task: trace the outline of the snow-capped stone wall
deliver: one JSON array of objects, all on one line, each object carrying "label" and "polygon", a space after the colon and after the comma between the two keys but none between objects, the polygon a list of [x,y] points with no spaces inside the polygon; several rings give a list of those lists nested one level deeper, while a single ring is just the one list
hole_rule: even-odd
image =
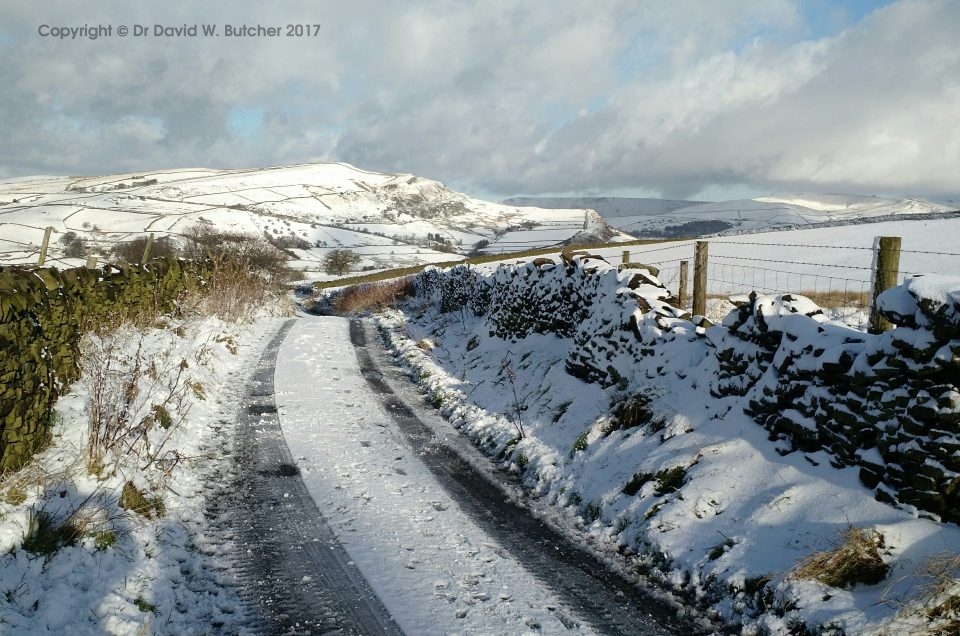
[{"label": "snow-capped stone wall", "polygon": [[545,259],[487,272],[466,266],[426,270],[417,278],[420,293],[447,311],[468,310],[487,319],[491,335],[514,341],[533,333],[549,333],[571,340],[565,367],[571,375],[607,386],[626,383],[644,358],[659,358],[674,366],[677,358],[692,366],[712,356],[720,369],[710,389],[716,398],[739,397],[744,409],[766,428],[780,453],[826,451],[834,467],[859,466],[861,481],[882,500],[910,505],[960,524],[960,278],[919,276],[879,296],[879,309],[898,329],[879,335],[867,334],[830,321],[815,303],[799,295],[751,296],[734,299],[739,307],[715,327],[672,306],[670,292],[657,280],[655,267],[616,267],[598,257],[580,254],[555,262]]},{"label": "snow-capped stone wall", "polygon": [[877,309],[898,328],[880,335],[864,334],[829,322],[809,300],[796,296],[751,296],[726,320],[728,331],[709,333],[724,371],[713,387],[715,395],[739,394],[748,398],[747,411],[781,442],[779,452],[828,450],[836,467],[859,465],[861,482],[876,490],[878,499],[905,503],[960,523],[960,295],[960,278],[921,275],[880,295]]},{"label": "snow-capped stone wall", "polygon": [[446,311],[471,310],[477,315],[486,315],[491,335],[515,341],[534,333],[550,333],[573,341],[566,362],[567,370],[574,376],[606,385],[615,384],[628,375],[638,356],[655,353],[651,348],[654,344],[675,339],[691,340],[700,337],[690,315],[670,305],[671,294],[656,277],[657,269],[641,265],[614,267],[601,258],[584,253],[571,256],[564,255],[560,264],[546,258],[512,266],[503,265],[490,275],[464,264],[446,270],[427,268],[417,279],[417,290]]}]

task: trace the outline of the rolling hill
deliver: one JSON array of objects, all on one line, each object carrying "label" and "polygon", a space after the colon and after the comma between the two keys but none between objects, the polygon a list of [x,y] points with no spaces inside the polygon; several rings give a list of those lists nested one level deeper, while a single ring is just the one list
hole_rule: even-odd
[{"label": "rolling hill", "polygon": [[958,207],[912,198],[895,199],[872,196],[821,194],[775,196],[708,203],[701,202],[635,198],[542,198],[532,197],[508,199],[504,203],[545,207],[578,207],[596,210],[617,229],[638,237],[690,237],[714,234],[735,234],[818,225],[839,225],[941,215],[956,211]]},{"label": "rolling hill", "polygon": [[0,264],[35,262],[44,227],[54,227],[49,256],[55,265],[79,265],[83,259],[66,257],[62,239],[69,232],[75,233],[93,253],[106,254],[114,244],[147,233],[178,240],[191,226],[204,225],[231,232],[266,235],[293,255],[295,265],[309,273],[317,271],[324,255],[333,248],[350,248],[363,257],[357,268],[369,270],[454,259],[475,250],[499,252],[580,242],[630,238],[609,227],[596,212],[582,209],[547,210],[484,202],[450,190],[438,182],[410,175],[369,172],[338,162],[243,170],[182,169],[93,177],[34,177],[0,182]]}]

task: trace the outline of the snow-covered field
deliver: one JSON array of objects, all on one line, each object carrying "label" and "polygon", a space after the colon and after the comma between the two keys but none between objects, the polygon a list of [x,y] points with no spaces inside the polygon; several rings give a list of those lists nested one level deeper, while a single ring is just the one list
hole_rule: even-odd
[{"label": "snow-covered field", "polygon": [[[889,221],[865,224],[765,232],[738,236],[721,236],[703,239],[708,242],[708,294],[720,297],[754,291],[761,293],[842,293],[867,296],[871,290],[875,237],[894,236],[902,238],[899,282],[909,275],[928,273],[952,275],[960,273],[960,218],[937,219]],[[679,283],[680,261],[688,261],[689,281],[693,278],[694,240],[592,250],[612,263],[620,263],[623,251],[629,251],[631,261],[656,266],[660,271],[660,280],[676,293]],[[849,324],[856,326],[865,324],[865,306],[860,301],[850,307],[846,314]],[[688,306],[691,301],[692,281],[687,291]],[[708,317],[716,321],[723,316],[718,312]],[[730,305],[712,301],[720,307],[729,309]]]},{"label": "snow-covered field", "polygon": [[267,236],[297,251],[295,265],[303,268],[306,276],[321,277],[318,264],[331,249],[350,248],[362,256],[355,270],[370,270],[459,259],[483,240],[493,252],[554,245],[586,232],[607,233],[608,229],[596,214],[582,209],[549,210],[504,205],[473,199],[448,189],[440,183],[406,174],[385,174],[366,171],[341,163],[319,163],[248,170],[168,170],[96,177],[27,178],[0,182],[0,264],[36,262],[45,226],[54,228],[48,258],[56,266],[81,266],[85,259],[65,257],[64,235],[71,231],[86,242],[85,249],[104,257],[117,242],[148,233],[180,240],[191,226],[201,225],[225,231]]},{"label": "snow-covered field", "polygon": [[[721,231],[732,233],[753,232],[786,227],[830,223],[852,223],[883,220],[900,215],[923,215],[957,211],[959,206],[954,203],[940,203],[913,198],[891,199],[885,197],[811,193],[794,195],[783,195],[717,202],[678,201],[635,198],[541,198],[535,197],[507,199],[505,203],[546,207],[579,207],[595,209],[614,227],[637,236],[688,236]],[[704,223],[713,223],[716,229],[711,229]]]}]

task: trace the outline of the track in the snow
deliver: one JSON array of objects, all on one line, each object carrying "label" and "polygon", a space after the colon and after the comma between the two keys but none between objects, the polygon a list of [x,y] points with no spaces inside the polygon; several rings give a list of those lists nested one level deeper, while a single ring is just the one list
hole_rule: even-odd
[{"label": "track in the snow", "polygon": [[696,634],[710,631],[677,617],[675,609],[645,594],[634,584],[609,570],[593,556],[513,502],[486,476],[438,438],[430,427],[424,424],[410,407],[398,397],[385,378],[385,372],[392,376],[391,381],[405,381],[397,370],[380,369],[367,347],[368,336],[361,321],[354,318],[350,324],[351,341],[355,346],[361,372],[420,458],[448,492],[468,514],[524,567],[547,585],[563,601],[594,629],[601,633],[630,635],[679,633]]},{"label": "track in the snow", "polygon": [[305,487],[281,432],[274,396],[274,375],[277,351],[295,321],[289,320],[277,333],[261,356],[254,376],[245,394],[237,424],[236,457],[239,467],[239,476],[235,487],[224,504],[236,506],[229,516],[240,552],[238,559],[241,593],[257,615],[260,630],[266,634],[397,634],[402,633],[341,546]]}]

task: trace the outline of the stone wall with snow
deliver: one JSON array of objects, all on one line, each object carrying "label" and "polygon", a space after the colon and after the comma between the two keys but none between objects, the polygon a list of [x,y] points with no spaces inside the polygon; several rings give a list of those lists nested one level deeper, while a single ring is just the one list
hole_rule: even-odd
[{"label": "stone wall with snow", "polygon": [[708,332],[724,371],[713,386],[715,396],[737,394],[747,398],[747,411],[772,434],[780,452],[828,450],[834,467],[859,466],[862,483],[876,490],[878,499],[909,504],[954,522],[960,522],[960,291],[960,278],[921,275],[880,295],[877,309],[898,328],[880,335],[866,334],[829,322],[812,302],[799,296],[756,297],[741,300],[739,308],[725,320],[726,329]]},{"label": "stone wall with snow", "polygon": [[908,505],[960,524],[960,278],[919,276],[879,296],[879,309],[897,328],[882,335],[867,334],[830,321],[811,300],[794,294],[735,298],[738,307],[717,327],[674,307],[670,292],[658,281],[656,269],[642,265],[614,267],[597,256],[565,254],[559,263],[546,259],[487,271],[462,265],[446,270],[430,268],[417,278],[419,292],[446,311],[470,311],[484,317],[493,336],[516,341],[532,333],[549,333],[571,340],[565,367],[575,377],[609,386],[624,383],[643,366],[648,375],[662,363],[676,368],[678,358],[692,367],[713,356],[719,368],[710,390],[717,399],[733,398],[767,430],[779,453],[810,453],[825,451],[834,467],[859,466],[861,480],[880,500]]},{"label": "stone wall with snow", "polygon": [[628,375],[637,357],[654,354],[652,346],[677,339],[688,341],[700,338],[704,328],[697,329],[690,314],[671,306],[671,293],[656,277],[657,269],[639,264],[615,267],[600,257],[582,254],[563,255],[560,263],[543,258],[514,266],[503,265],[490,274],[464,264],[445,270],[430,267],[417,277],[418,293],[427,296],[444,311],[471,310],[478,316],[485,315],[491,335],[516,341],[532,333],[549,333],[572,340],[566,363],[568,373],[589,381],[612,386]]},{"label": "stone wall with snow", "polygon": [[200,282],[209,272],[208,264],[170,259],[156,259],[147,265],[107,265],[95,270],[80,268],[61,270],[54,268],[0,268],[0,472],[18,469],[47,443],[54,405],[59,397],[79,375],[80,339],[88,328],[173,311],[176,300],[184,291]]}]

